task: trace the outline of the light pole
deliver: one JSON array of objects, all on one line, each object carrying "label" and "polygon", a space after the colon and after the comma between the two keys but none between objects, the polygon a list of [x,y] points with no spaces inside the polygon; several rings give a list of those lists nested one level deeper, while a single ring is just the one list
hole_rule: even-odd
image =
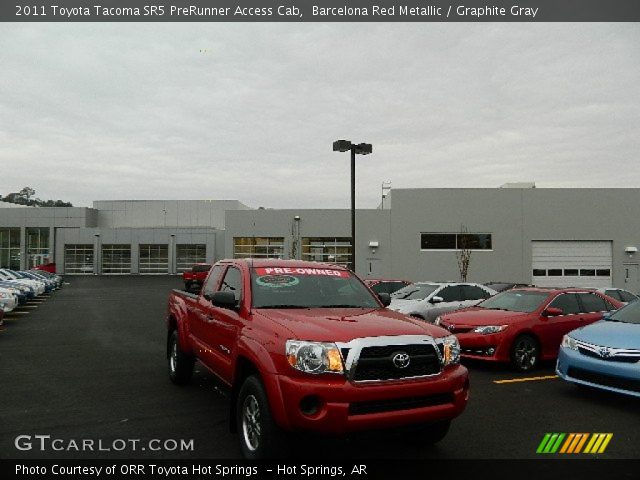
[{"label": "light pole", "polygon": [[351,154],[351,242],[352,246],[351,265],[351,269],[355,274],[356,268],[356,234],[355,211],[355,158],[356,154],[366,155],[372,153],[372,145],[364,143],[354,144],[350,141],[346,140],[338,140],[333,143],[333,151],[345,152],[350,150]]},{"label": "light pole", "polygon": [[381,187],[381,209],[384,210],[384,200],[386,197],[389,190],[390,192],[391,186],[391,181],[383,181]]}]

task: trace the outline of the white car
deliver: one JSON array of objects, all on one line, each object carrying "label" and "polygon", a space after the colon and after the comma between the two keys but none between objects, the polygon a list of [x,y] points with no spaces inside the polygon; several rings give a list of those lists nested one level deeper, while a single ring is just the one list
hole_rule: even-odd
[{"label": "white car", "polygon": [[632,293],[626,290],[617,288],[599,288],[596,290],[614,299],[622,302],[626,304],[636,300],[639,298],[638,295]]},{"label": "white car", "polygon": [[19,284],[31,286],[35,290],[35,294],[39,295],[45,292],[45,286],[44,282],[37,281],[35,280],[18,278],[17,276],[10,271],[6,269],[0,269],[0,279],[13,282]]},{"label": "white car", "polygon": [[10,289],[6,288],[0,288],[0,310],[1,308],[5,314],[12,311],[17,307],[19,302],[17,297]]},{"label": "white car", "polygon": [[438,282],[418,282],[398,290],[391,295],[391,303],[388,308],[432,323],[441,314],[472,306],[498,293],[490,288],[480,284],[472,283]]}]

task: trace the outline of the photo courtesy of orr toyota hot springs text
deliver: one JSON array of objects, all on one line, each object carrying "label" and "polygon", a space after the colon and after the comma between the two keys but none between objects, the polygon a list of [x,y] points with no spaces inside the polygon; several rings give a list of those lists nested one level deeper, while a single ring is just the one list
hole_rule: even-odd
[{"label": "photo courtesy of orr toyota hot springs text", "polygon": [[157,478],[416,480],[429,476],[501,480],[636,478],[640,469],[640,191],[640,4],[635,0],[432,1],[425,3],[240,0],[109,0],[37,0],[0,4],[0,476],[3,480]]}]

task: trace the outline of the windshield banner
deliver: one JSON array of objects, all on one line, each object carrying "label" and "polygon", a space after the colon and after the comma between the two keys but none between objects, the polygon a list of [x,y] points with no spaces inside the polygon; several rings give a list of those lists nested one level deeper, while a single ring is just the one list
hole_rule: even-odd
[{"label": "windshield banner", "polygon": [[264,268],[256,268],[254,269],[257,274],[261,276],[266,275],[298,275],[321,276],[328,276],[345,278],[349,278],[349,272],[342,270],[329,269],[311,268],[293,268],[268,267]]}]

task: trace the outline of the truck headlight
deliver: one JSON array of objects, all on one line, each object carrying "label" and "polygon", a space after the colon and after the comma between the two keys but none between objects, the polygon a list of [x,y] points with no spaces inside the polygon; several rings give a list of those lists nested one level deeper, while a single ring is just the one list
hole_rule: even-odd
[{"label": "truck headlight", "polygon": [[562,339],[561,346],[561,347],[566,348],[577,351],[578,349],[577,345],[576,340],[568,335],[564,335]]},{"label": "truck headlight", "polygon": [[497,333],[502,331],[508,327],[508,325],[492,325],[490,326],[483,326],[474,328],[473,331],[475,333],[479,333],[485,335]]},{"label": "truck headlight", "polygon": [[460,359],[460,345],[458,340],[455,335],[451,335],[437,339],[436,340],[437,343],[442,345],[442,360],[443,366],[459,363]]},{"label": "truck headlight", "polygon": [[286,343],[286,355],[288,363],[294,368],[306,373],[316,374],[329,373],[343,373],[344,371],[342,358],[338,347],[333,343],[310,342],[306,341],[288,340]]}]

